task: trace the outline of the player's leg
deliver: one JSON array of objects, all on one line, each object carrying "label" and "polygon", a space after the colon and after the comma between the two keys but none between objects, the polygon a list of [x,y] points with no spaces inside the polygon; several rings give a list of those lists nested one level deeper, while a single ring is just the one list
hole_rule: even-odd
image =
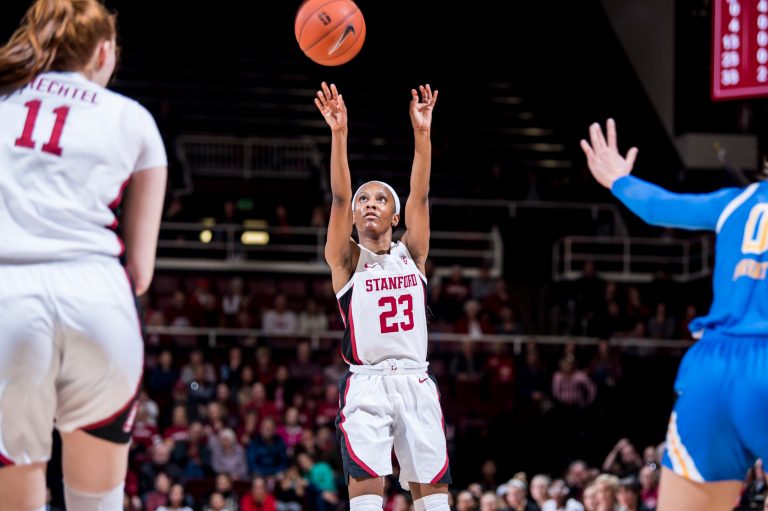
[{"label": "player's leg", "polygon": [[439,392],[434,377],[421,375],[411,375],[397,378],[400,400],[396,401],[396,420],[394,429],[395,439],[394,444],[395,452],[401,467],[400,480],[403,487],[407,486],[413,497],[415,511],[449,511],[448,486],[451,481]]},{"label": "player's leg", "polygon": [[57,411],[57,425],[62,437],[62,454],[65,496],[68,508],[86,511],[122,509],[125,477],[127,469],[128,448],[143,365],[143,340],[133,292],[122,268],[116,264],[91,263],[61,270],[53,284],[62,325],[63,357],[57,383],[58,404]]},{"label": "player's leg", "polygon": [[81,430],[70,432],[62,432],[62,457],[66,499],[69,507],[77,503],[76,509],[87,511],[122,509],[123,499],[123,485],[127,471],[129,443],[122,444],[102,439]]},{"label": "player's leg", "polygon": [[731,511],[736,506],[741,489],[742,483],[738,481],[731,481],[704,483],[696,482],[679,475],[663,466],[659,494],[657,511]]},{"label": "player's leg", "polygon": [[392,412],[390,402],[384,384],[384,376],[355,374],[348,372],[341,379],[339,384],[340,396],[340,408],[336,423],[338,440],[341,450],[345,477],[347,481],[350,499],[350,511],[381,511],[383,507],[384,476],[392,473],[391,456],[393,439],[391,431],[392,421]]},{"label": "player's leg", "polygon": [[449,486],[447,483],[437,484],[425,484],[414,482],[409,482],[409,488],[411,492],[414,504],[415,511],[447,511],[450,509],[448,500]]},{"label": "player's leg", "polygon": [[46,497],[45,465],[50,456],[56,399],[54,382],[58,368],[59,355],[55,341],[55,328],[46,298],[39,272],[23,268],[0,267],[0,330],[0,509],[35,510],[44,508]]},{"label": "player's leg", "polygon": [[660,488],[658,511],[730,511],[736,504],[741,488],[741,483],[748,469],[755,462],[755,457],[745,445],[734,421],[733,408],[735,382],[739,380],[745,361],[734,349],[740,346],[731,339],[719,339],[711,335],[699,341],[685,356],[680,367],[676,383],[679,396],[669,422]]},{"label": "player's leg", "polygon": [[33,463],[28,465],[14,466],[7,466],[0,468],[0,501],[3,509],[11,509],[23,511],[41,510],[45,509],[46,491],[46,465],[42,463]]}]

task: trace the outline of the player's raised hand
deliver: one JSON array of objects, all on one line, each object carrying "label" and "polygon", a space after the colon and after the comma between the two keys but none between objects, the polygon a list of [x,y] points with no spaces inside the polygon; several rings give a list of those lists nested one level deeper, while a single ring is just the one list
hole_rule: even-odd
[{"label": "player's raised hand", "polygon": [[[438,91],[436,90],[433,92],[429,84],[419,86],[419,92],[414,89],[411,90],[412,96],[410,107],[410,115],[413,127],[415,131],[429,131],[431,127],[432,113],[438,97]],[[418,98],[420,92],[421,99]]]},{"label": "player's raised hand", "polygon": [[617,148],[617,139],[615,122],[612,118],[607,120],[607,141],[604,136],[601,126],[597,123],[592,124],[589,129],[591,144],[585,140],[581,140],[581,146],[587,158],[587,163],[594,178],[603,186],[610,189],[616,180],[631,173],[639,150],[633,146],[628,152],[626,157],[622,157]]},{"label": "player's raised hand", "polygon": [[347,111],[342,97],[333,83],[329,87],[326,82],[322,82],[321,89],[317,91],[314,101],[320,112],[328,124],[332,131],[345,131],[347,128]]}]

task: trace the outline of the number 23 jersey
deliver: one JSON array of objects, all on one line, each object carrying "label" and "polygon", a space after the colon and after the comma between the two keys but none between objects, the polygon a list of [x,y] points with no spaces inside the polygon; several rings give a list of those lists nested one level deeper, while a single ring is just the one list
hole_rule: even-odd
[{"label": "number 23 jersey", "polygon": [[7,96],[0,96],[0,256],[0,264],[65,260],[93,254],[120,256],[124,247],[115,232],[117,221],[114,210],[119,205],[124,189],[133,173],[167,165],[165,149],[155,121],[147,111],[137,102],[103,88],[78,73],[66,72],[48,72],[35,77],[30,83]]},{"label": "number 23 jersey", "polygon": [[388,359],[411,360],[418,363],[427,362],[426,278],[416,267],[404,243],[392,243],[389,254],[376,254],[360,245],[360,255],[356,269],[349,281],[336,295],[345,329],[342,345],[342,355],[349,364],[372,365]]}]

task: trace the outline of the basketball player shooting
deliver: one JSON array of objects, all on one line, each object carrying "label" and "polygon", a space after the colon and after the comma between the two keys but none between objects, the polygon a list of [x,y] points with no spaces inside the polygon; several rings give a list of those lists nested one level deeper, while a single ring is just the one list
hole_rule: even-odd
[{"label": "basketball player shooting", "polygon": [[[398,243],[392,243],[392,232],[401,220],[400,200],[392,187],[380,181],[365,182],[353,195],[347,155],[348,126],[346,105],[335,85],[323,83],[314,101],[332,131],[331,162],[331,185],[333,198],[325,252],[345,329],[341,352],[351,368],[340,380],[340,409],[336,423],[349,490],[351,511],[381,511],[383,506],[384,476],[392,474],[391,455],[393,446],[400,468],[400,484],[411,491],[416,511],[449,511],[447,494],[450,475],[438,389],[434,377],[427,371],[426,264],[430,234],[428,200],[431,160],[430,130],[433,110],[439,94],[427,85],[411,91],[410,116],[414,131],[415,149],[410,181],[410,191],[405,208],[409,228]],[[359,244],[351,238],[353,226],[358,230]]]}]

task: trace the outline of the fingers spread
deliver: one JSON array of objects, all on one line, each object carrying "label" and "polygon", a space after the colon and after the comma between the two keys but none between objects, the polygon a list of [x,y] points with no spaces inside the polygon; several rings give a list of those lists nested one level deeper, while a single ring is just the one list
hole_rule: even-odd
[{"label": "fingers spread", "polygon": [[590,135],[591,143],[593,150],[598,151],[607,147],[605,139],[603,135],[602,129],[598,123],[593,123],[590,127]]}]

